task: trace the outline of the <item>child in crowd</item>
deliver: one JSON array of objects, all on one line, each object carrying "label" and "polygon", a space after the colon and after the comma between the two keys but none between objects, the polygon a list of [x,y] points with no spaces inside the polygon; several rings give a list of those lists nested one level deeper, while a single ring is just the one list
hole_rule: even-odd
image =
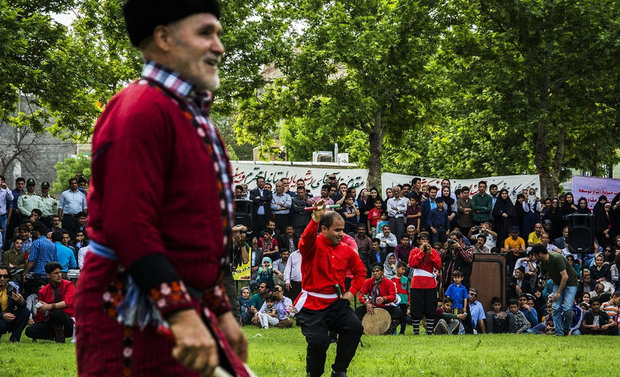
[{"label": "child in crowd", "polygon": [[240,324],[243,325],[251,323],[251,320],[253,315],[250,310],[251,306],[250,293],[250,289],[247,287],[241,287],[241,293],[239,298],[240,306]]},{"label": "child in crowd", "polygon": [[355,199],[351,196],[347,196],[345,200],[345,204],[342,210],[342,215],[345,221],[345,233],[349,234],[350,233],[356,233],[357,229],[358,220],[360,213],[359,209],[355,205]]},{"label": "child in crowd", "polygon": [[438,335],[442,334],[455,335],[459,334],[460,320],[465,320],[467,316],[465,312],[457,315],[453,313],[453,300],[447,296],[443,299],[442,303],[435,312],[435,320],[437,323],[432,333]]},{"label": "child in crowd", "polygon": [[510,299],[508,302],[508,307],[509,329],[510,333],[518,334],[527,332],[527,330],[531,327],[530,323],[521,310],[520,310],[518,301],[515,299]]},{"label": "child in crowd", "polygon": [[585,335],[587,334],[594,335],[614,335],[618,333],[617,323],[612,320],[607,313],[601,310],[601,303],[599,297],[595,297],[590,300],[590,309],[585,314],[581,326],[581,333]]},{"label": "child in crowd", "polygon": [[522,294],[518,296],[519,310],[523,313],[525,317],[529,322],[531,327],[538,325],[538,314],[535,309],[528,304],[528,300],[529,298],[528,294]]},{"label": "child in crowd", "polygon": [[262,263],[257,272],[257,284],[259,285],[263,282],[267,284],[269,291],[273,291],[274,285],[273,277],[274,271],[271,258],[267,257],[262,258]]},{"label": "child in crowd", "polygon": [[383,202],[378,198],[374,203],[374,207],[369,212],[367,221],[368,223],[368,228],[371,232],[372,235],[371,238],[375,238],[377,234],[377,225],[380,220],[382,211],[382,206]]},{"label": "child in crowd", "polygon": [[457,270],[452,273],[453,282],[448,288],[445,293],[446,296],[452,298],[453,302],[453,307],[455,311],[455,314],[462,313],[464,312],[464,308],[467,307],[468,293],[468,288],[461,284],[463,280],[463,272]]},{"label": "child in crowd", "polygon": [[410,199],[407,207],[406,216],[407,226],[412,225],[414,226],[416,230],[420,230],[420,222],[422,213],[421,208],[418,203],[418,198],[414,194]]},{"label": "child in crowd", "polygon": [[283,315],[283,313],[278,313],[278,310],[275,304],[276,303],[276,299],[274,295],[270,294],[265,300],[265,304],[260,310],[258,314],[260,326],[262,328],[266,328],[276,326],[279,322],[279,315]]},{"label": "child in crowd", "polygon": [[263,231],[263,237],[258,238],[257,247],[262,248],[263,252],[263,256],[272,258],[274,258],[270,260],[276,260],[280,258],[277,240],[275,239],[271,230],[268,229]]},{"label": "child in crowd", "polygon": [[546,306],[546,315],[542,316],[542,322],[527,330],[528,333],[537,334],[548,334],[550,335],[555,334],[555,329],[553,320],[552,315],[552,306],[549,302]]},{"label": "child in crowd", "polygon": [[387,213],[388,212],[382,212],[380,216],[380,220],[377,225],[377,233],[379,233],[383,232],[383,227],[387,225],[388,227],[389,225]]},{"label": "child in crowd", "polygon": [[400,335],[405,334],[405,331],[407,319],[407,311],[409,302],[409,298],[410,284],[409,279],[406,275],[407,264],[401,261],[396,266],[396,275],[391,280],[395,283],[397,295],[401,298],[398,306],[401,312],[401,318]]},{"label": "child in crowd", "polygon": [[[569,331],[568,335],[580,335],[580,329],[584,313],[588,309],[584,310],[581,306],[582,305],[577,305],[575,302],[572,309],[573,313],[573,318],[570,330]],[[585,308],[585,303],[584,306]]]},{"label": "child in crowd", "polygon": [[581,273],[581,265],[575,258],[573,254],[570,254],[566,256],[566,257],[569,263],[574,269],[578,277]]},{"label": "child in crowd", "polygon": [[486,313],[487,321],[487,332],[491,334],[492,333],[505,333],[509,332],[509,326],[508,313],[502,310],[501,303],[501,299],[498,297],[492,297],[491,304],[492,310]]}]

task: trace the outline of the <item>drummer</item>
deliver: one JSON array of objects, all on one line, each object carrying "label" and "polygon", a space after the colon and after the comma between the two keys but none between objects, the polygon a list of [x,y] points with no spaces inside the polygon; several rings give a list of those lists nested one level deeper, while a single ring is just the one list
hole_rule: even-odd
[{"label": "drummer", "polygon": [[364,304],[356,309],[356,313],[360,320],[368,313],[372,315],[375,308],[380,308],[386,310],[390,314],[391,320],[390,326],[386,334],[391,334],[400,322],[400,318],[401,314],[397,304],[398,297],[396,293],[396,287],[393,281],[384,277],[384,269],[383,265],[379,263],[374,263],[371,268],[372,276],[365,280],[359,293],[360,302]]}]

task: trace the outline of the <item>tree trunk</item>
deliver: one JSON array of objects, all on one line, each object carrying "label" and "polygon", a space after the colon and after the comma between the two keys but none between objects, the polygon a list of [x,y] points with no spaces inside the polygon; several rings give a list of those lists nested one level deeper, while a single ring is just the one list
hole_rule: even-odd
[{"label": "tree trunk", "polygon": [[566,128],[567,127],[563,126],[559,128],[557,140],[557,146],[556,153],[553,159],[552,173],[550,190],[547,195],[542,198],[551,198],[555,197],[557,193],[557,189],[560,183],[560,176],[564,161],[565,147]]},{"label": "tree trunk", "polygon": [[382,117],[379,111],[375,116],[375,121],[368,134],[369,140],[369,147],[370,155],[368,167],[369,168],[368,185],[370,187],[381,187],[381,177],[382,167],[381,158],[383,146],[383,139],[385,134],[385,130],[382,123]]},{"label": "tree trunk", "polygon": [[546,50],[545,63],[545,72],[543,84],[541,89],[539,109],[540,112],[537,117],[537,129],[534,135],[534,162],[540,178],[541,186],[540,198],[545,198],[550,197],[553,191],[553,187],[549,154],[547,143],[547,124],[549,121],[548,100],[551,85],[550,80],[550,52]]}]

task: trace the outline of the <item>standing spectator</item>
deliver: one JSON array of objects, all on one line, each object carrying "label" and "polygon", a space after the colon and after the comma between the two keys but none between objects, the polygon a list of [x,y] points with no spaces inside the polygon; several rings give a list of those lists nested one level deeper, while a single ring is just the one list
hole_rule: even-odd
[{"label": "standing spectator", "polygon": [[275,283],[282,285],[284,284],[284,274],[285,268],[289,258],[290,252],[288,248],[282,248],[280,251],[280,259],[275,260],[273,263],[274,273],[276,273],[276,278],[277,278]]},{"label": "standing spectator", "polygon": [[326,206],[333,205],[334,205],[334,201],[330,198],[329,193],[330,195],[331,186],[326,184],[322,186],[321,191],[321,195],[316,197],[313,197],[309,199],[309,204],[314,205],[321,200],[323,200],[326,205]]},{"label": "standing spectator", "polygon": [[18,208],[21,215],[22,220],[30,217],[33,209],[40,209],[43,205],[41,196],[37,195],[35,191],[36,184],[34,179],[31,178],[27,180],[26,189],[27,190],[26,194],[20,195],[18,199]]},{"label": "standing spectator", "polygon": [[477,300],[478,294],[477,288],[470,287],[469,290],[469,295],[468,316],[471,321],[465,324],[466,332],[473,333],[486,333],[485,318],[486,320],[485,312],[483,307],[481,303]]},{"label": "standing spectator", "polygon": [[38,300],[41,304],[38,310],[35,320],[36,323],[30,326],[26,330],[26,335],[34,340],[39,339],[53,339],[59,343],[65,343],[65,338],[73,336],[73,322],[71,318],[74,316],[73,306],[74,286],[70,281],[62,279],[61,270],[61,265],[56,262],[52,262],[45,265],[45,270],[50,282],[40,290],[38,296]]},{"label": "standing spectator", "polygon": [[430,186],[428,189],[428,199],[420,199],[421,205],[422,214],[421,219],[421,229],[424,230],[430,231],[429,225],[429,220],[430,214],[433,209],[437,208],[436,200],[438,188],[435,186]]},{"label": "standing spectator", "polygon": [[345,198],[345,203],[342,209],[341,213],[344,218],[345,222],[345,233],[350,235],[355,233],[360,213],[358,209],[355,205],[355,201],[353,196],[347,195]]},{"label": "standing spectator", "polygon": [[457,201],[457,205],[459,216],[459,226],[462,233],[469,229],[473,226],[473,212],[471,200],[469,187],[466,186],[461,189],[462,196]]},{"label": "standing spectator", "polygon": [[256,179],[257,187],[250,191],[250,198],[253,202],[253,218],[254,234],[258,235],[266,226],[268,221],[271,217],[271,213],[272,191],[265,189],[265,178],[259,175]]},{"label": "standing spectator", "polygon": [[446,210],[444,207],[443,197],[437,197],[436,200],[436,208],[432,209],[428,218],[428,222],[427,226],[431,233],[432,244],[439,242],[445,242],[446,239],[450,232],[450,225],[447,208]]},{"label": "standing spectator", "polygon": [[611,216],[612,214],[611,210],[612,206],[610,202],[604,204],[602,209],[595,214],[595,230],[597,239],[601,245],[604,247],[613,243],[613,239],[612,220]]},{"label": "standing spectator", "polygon": [[421,208],[418,203],[418,196],[410,196],[406,214],[406,220],[407,230],[412,226],[415,232],[420,229],[420,222],[422,214],[421,212]]},{"label": "standing spectator", "polygon": [[400,329],[400,335],[405,334],[406,325],[407,321],[407,312],[409,305],[409,301],[410,283],[409,279],[406,275],[407,263],[403,261],[399,261],[396,267],[396,275],[391,279],[394,283],[396,287],[396,292],[400,299],[398,305],[399,310],[400,308],[400,316],[401,320]]},{"label": "standing spectator", "polygon": [[556,332],[556,335],[563,335],[568,333],[572,323],[572,306],[577,290],[578,281],[575,271],[562,254],[549,253],[545,247],[541,244],[532,246],[531,251],[540,263],[541,274],[548,274],[553,281],[553,293],[549,298],[553,305],[553,315]]},{"label": "standing spectator", "polygon": [[428,242],[428,234],[420,233],[420,248],[413,249],[410,254],[408,264],[413,270],[413,277],[411,285],[411,312],[413,320],[413,330],[415,335],[419,335],[419,327],[422,317],[426,317],[426,334],[432,334],[434,327],[434,315],[437,305],[437,283],[435,277],[434,270],[440,270],[442,265],[441,258],[436,250],[431,248]]},{"label": "standing spectator", "polygon": [[[457,221],[458,207],[456,202],[457,198],[454,193],[451,193],[450,186],[442,186],[441,191],[441,197],[443,200],[444,205],[444,209],[448,215],[448,220],[450,224],[450,229],[454,229],[457,225]],[[449,180],[446,179],[445,181],[449,183]]]},{"label": "standing spectator", "polygon": [[293,300],[297,298],[301,292],[302,275],[301,274],[301,265],[302,259],[301,254],[298,250],[294,250],[290,255],[285,266],[284,273],[284,277],[286,296]]},{"label": "standing spectator", "polygon": [[398,186],[394,186],[392,190],[393,197],[387,200],[387,206],[388,220],[391,228],[397,239],[399,239],[405,232],[405,218],[407,210],[408,199],[404,198],[402,195],[401,188]]},{"label": "standing spectator", "polygon": [[271,208],[271,212],[275,219],[277,229],[282,233],[284,232],[286,227],[290,221],[290,217],[289,215],[292,202],[291,196],[284,192],[284,183],[281,181],[277,181],[275,185],[276,192],[272,194]]},{"label": "standing spectator", "polygon": [[296,195],[292,198],[291,211],[290,209],[291,221],[293,226],[297,237],[300,237],[303,231],[309,222],[310,220],[311,213],[305,210],[305,208],[310,206],[305,187],[298,185],[296,189]]},{"label": "standing spectator", "polygon": [[528,194],[525,194],[525,200],[522,205],[523,207],[523,216],[522,231],[524,234],[528,234],[533,231],[534,225],[540,222],[540,218],[539,214],[541,210],[541,206],[540,199],[537,197],[534,189],[530,188]]},{"label": "standing spectator", "polygon": [[367,236],[366,227],[363,223],[360,223],[357,228],[357,232],[354,238],[354,240],[357,246],[358,252],[368,271],[370,270],[370,264],[371,255],[370,255],[372,244],[371,238]]},{"label": "standing spectator", "polygon": [[11,333],[9,340],[12,343],[20,341],[21,335],[28,322],[29,314],[24,298],[19,292],[19,285],[15,282],[10,281],[9,269],[6,265],[0,264],[0,337],[7,332]]},{"label": "standing spectator", "polygon": [[508,191],[503,188],[500,192],[493,209],[493,217],[495,221],[495,230],[498,235],[497,240],[497,245],[503,245],[505,239],[509,237],[509,232],[513,225],[516,225],[516,215],[514,210],[514,206],[511,200],[508,196]]},{"label": "standing spectator", "polygon": [[551,221],[551,228],[550,232],[551,236],[554,241],[554,244],[560,248],[564,248],[563,245],[558,245],[555,241],[562,237],[563,222],[562,217],[561,210],[558,199],[552,199],[550,206],[545,213],[542,218],[543,220],[547,220]]},{"label": "standing spectator", "polygon": [[26,182],[23,177],[18,177],[15,181],[15,188],[11,192],[14,200],[8,202],[7,229],[7,235],[13,234],[13,230],[19,227],[21,223],[21,216],[19,212],[18,205],[18,200],[19,196],[25,194],[24,188]]},{"label": "standing spectator", "polygon": [[51,216],[58,214],[58,204],[57,200],[49,195],[50,183],[44,180],[41,185],[41,205],[40,209],[42,213],[42,221],[48,228],[52,228],[51,220]]},{"label": "standing spectator", "polygon": [[441,257],[444,268],[442,275],[442,284],[444,288],[452,284],[453,276],[454,271],[461,271],[463,278],[463,284],[465,287],[469,287],[474,258],[474,248],[470,246],[466,246],[460,233],[455,231],[450,234],[450,238],[447,249],[442,253]]},{"label": "standing spectator", "polygon": [[567,225],[568,220],[567,216],[577,211],[578,208],[574,202],[574,198],[573,193],[569,192],[565,194],[565,200],[561,207],[562,209],[562,214],[563,220],[565,225]]},{"label": "standing spectator", "polygon": [[44,280],[48,273],[45,266],[49,263],[57,260],[56,250],[56,246],[49,240],[46,237],[47,230],[44,225],[40,224],[34,231],[34,237],[24,272],[25,277],[31,271],[36,282],[37,281]]},{"label": "standing spectator", "polygon": [[407,263],[411,251],[414,247],[409,243],[410,238],[408,234],[404,234],[401,238],[399,245],[397,245],[394,251],[394,254],[397,260],[397,261],[401,261]]},{"label": "standing spectator", "polygon": [[8,187],[5,180],[4,176],[0,175],[0,239],[0,244],[9,239],[6,236],[7,228],[7,224],[8,212],[11,204],[13,200],[13,193]]},{"label": "standing spectator", "polygon": [[379,221],[381,220],[382,212],[382,201],[379,199],[375,199],[374,206],[373,208],[369,210],[369,213],[367,217],[367,222],[368,228],[371,233],[372,238],[376,237],[379,232],[378,227]]},{"label": "standing spectator", "polygon": [[492,220],[492,197],[486,193],[487,184],[486,181],[480,181],[478,184],[478,192],[472,197],[472,201],[473,219],[474,225],[479,225],[484,222]]},{"label": "standing spectator", "polygon": [[466,288],[462,283],[463,279],[463,272],[456,270],[452,275],[453,282],[447,289],[444,296],[450,297],[453,301],[453,308],[458,310],[462,314],[467,306],[468,294],[467,286]]},{"label": "standing spectator", "polygon": [[77,222],[76,215],[80,212],[86,212],[87,210],[86,196],[82,192],[78,190],[78,181],[75,177],[68,180],[70,188],[61,194],[58,212],[59,217],[62,219],[62,224],[63,228],[73,234],[74,234],[77,229]]}]

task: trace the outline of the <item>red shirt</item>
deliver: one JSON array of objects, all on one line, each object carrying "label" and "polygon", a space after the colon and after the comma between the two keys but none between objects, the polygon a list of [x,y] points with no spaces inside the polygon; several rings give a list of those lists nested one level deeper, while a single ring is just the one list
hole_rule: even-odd
[{"label": "red shirt", "polygon": [[[58,287],[60,295],[60,300],[54,302],[54,290],[50,284],[45,285],[38,293],[38,300],[50,304],[56,302],[66,301],[67,307],[62,309],[65,313],[71,317],[74,316],[73,306],[74,286],[71,281],[66,280],[62,280],[58,283]],[[35,318],[36,322],[41,322],[45,320],[45,312],[41,311],[37,311]]]},{"label": "red shirt", "polygon": [[378,222],[380,218],[381,211],[380,209],[372,208],[369,212],[368,219],[370,222],[371,227],[376,227]]},{"label": "red shirt", "polygon": [[440,270],[442,265],[440,256],[435,249],[431,249],[430,254],[426,256],[426,260],[424,260],[424,253],[418,248],[411,250],[408,262],[409,266],[415,269],[422,270],[417,275],[415,270],[411,284],[411,288],[416,289],[428,289],[437,287],[437,283],[434,277],[425,275],[432,275],[434,269]]},{"label": "red shirt", "polygon": [[[384,277],[382,279],[378,285],[378,293],[374,292],[375,280],[372,276],[371,278],[365,280],[363,285],[360,291],[359,299],[361,303],[366,303],[367,300],[361,295],[367,295],[373,306],[383,307],[395,302],[396,300],[396,287],[394,282]],[[383,304],[376,304],[376,298],[380,297],[383,296],[385,300]]]},{"label": "red shirt", "polygon": [[[226,255],[223,245],[222,216],[218,195],[217,179],[208,147],[180,107],[164,94],[151,86],[134,83],[112,98],[96,125],[92,141],[92,176],[88,192],[89,219],[87,230],[90,238],[115,251],[121,265],[129,269],[136,260],[149,254],[160,253],[165,255],[185,283],[197,290],[205,290],[213,286],[218,277],[220,262]],[[108,280],[100,284],[109,284]]]},{"label": "red shirt", "polygon": [[[299,244],[299,250],[302,256],[301,270],[302,274],[302,289],[307,292],[328,295],[332,295],[336,293],[334,285],[338,284],[344,292],[345,280],[347,270],[352,271],[353,277],[349,291],[354,295],[358,292],[362,285],[366,276],[366,269],[358,254],[349,246],[342,242],[335,246],[321,234],[317,235],[318,229],[318,222],[311,220],[302,235]],[[313,310],[323,310],[338,298],[322,298],[308,294],[302,308]],[[304,294],[303,291],[296,301],[296,304]]]}]

